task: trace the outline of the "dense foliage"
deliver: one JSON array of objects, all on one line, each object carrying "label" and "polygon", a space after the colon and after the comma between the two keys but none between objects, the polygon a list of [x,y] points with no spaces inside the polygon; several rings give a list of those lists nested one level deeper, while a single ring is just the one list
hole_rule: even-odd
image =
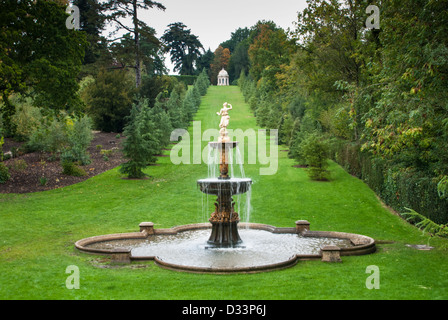
[{"label": "dense foliage", "polygon": [[448,179],[448,97],[446,89],[448,85],[448,37],[446,20],[447,14],[446,4],[441,1],[397,1],[377,2],[380,14],[380,29],[367,28],[366,21],[370,14],[365,12],[368,5],[376,3],[364,1],[308,1],[308,7],[298,14],[297,28],[288,34],[271,23],[258,24],[253,30],[248,50],[250,61],[249,73],[241,73],[239,84],[257,117],[258,125],[279,130],[279,141],[290,145],[290,155],[303,164],[309,164],[310,160],[303,156],[310,135],[326,141],[328,148],[327,157],[333,158],[352,173],[363,179],[394,209],[401,211],[408,207],[440,223],[448,221],[447,183]]},{"label": "dense foliage", "polygon": [[65,27],[66,20],[65,7],[53,1],[27,1],[1,0],[0,5],[0,94],[3,102],[0,106],[0,111],[3,115],[5,133],[10,134],[14,132],[14,128],[9,121],[15,112],[14,106],[10,103],[9,98],[12,93],[27,93],[33,96],[35,105],[41,106],[55,110],[63,110],[78,111],[81,106],[81,102],[77,93],[79,87],[77,78],[84,55],[84,49],[86,45],[85,34],[76,32]]},{"label": "dense foliage", "polygon": [[144,178],[146,175],[143,171],[148,165],[155,162],[156,156],[162,153],[162,149],[169,144],[171,133],[173,129],[187,128],[194,114],[197,110],[201,101],[201,96],[206,94],[209,83],[208,77],[204,69],[198,77],[192,88],[185,90],[184,84],[180,82],[175,85],[168,97],[165,97],[163,93],[159,93],[155,100],[154,106],[150,107],[149,102],[147,98],[139,98],[137,103],[133,104],[130,115],[126,117],[126,125],[123,133],[126,139],[123,145],[123,152],[128,161],[121,166],[120,172],[124,174],[129,178]]}]

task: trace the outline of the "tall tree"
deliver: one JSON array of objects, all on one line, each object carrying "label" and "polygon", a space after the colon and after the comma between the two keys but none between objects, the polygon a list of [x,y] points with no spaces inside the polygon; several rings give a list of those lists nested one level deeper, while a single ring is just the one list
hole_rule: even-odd
[{"label": "tall tree", "polygon": [[223,48],[228,48],[232,54],[235,50],[237,45],[241,42],[249,38],[251,33],[251,31],[249,28],[245,27],[246,28],[239,28],[234,32],[231,33],[231,37],[229,40],[225,41],[220,44]]},{"label": "tall tree", "polygon": [[178,71],[182,75],[192,75],[196,74],[195,64],[201,56],[201,48],[203,51],[203,47],[197,36],[193,35],[190,29],[187,29],[186,25],[180,22],[169,24],[168,27],[161,39],[164,43],[166,52],[169,52],[171,56],[171,60],[174,64],[174,71]]},{"label": "tall tree", "polygon": [[277,75],[282,72],[282,66],[289,64],[289,60],[293,49],[292,44],[288,39],[286,33],[280,28],[274,28],[269,24],[264,23],[257,25],[256,33],[257,33],[248,51],[251,65],[251,74],[254,80],[258,81],[262,76],[272,85],[276,81]]},{"label": "tall tree", "polygon": [[197,72],[202,72],[203,69],[206,69],[208,74],[210,67],[210,66],[213,60],[214,56],[213,52],[209,49],[200,57],[199,58],[196,63],[197,67]]},{"label": "tall tree", "polygon": [[22,92],[32,87],[35,94],[35,104],[57,110],[62,109],[76,110],[81,101],[77,95],[78,88],[77,77],[84,57],[85,39],[85,33],[65,28],[67,16],[64,6],[54,2],[38,0],[19,1],[11,0],[0,0],[0,6],[0,71],[0,92],[4,104],[2,111],[8,126],[8,119],[14,112],[14,108],[8,101],[9,95],[14,92]]},{"label": "tall tree", "polygon": [[[160,3],[149,0],[109,0],[102,5],[108,12],[106,15],[106,19],[115,23],[117,30],[124,29],[133,35],[135,60],[135,64],[134,66],[136,74],[136,78],[135,83],[138,88],[141,83],[141,56],[140,35],[147,36],[149,39],[152,35],[148,33],[149,29],[148,26],[138,17],[139,10],[146,10],[154,7],[158,9],[165,10],[166,8]],[[132,22],[132,26],[128,26],[121,20],[126,18],[131,18]]]},{"label": "tall tree", "polygon": [[245,39],[237,44],[230,58],[228,69],[230,79],[232,80],[240,76],[242,71],[246,75],[248,74],[250,66],[250,61],[248,53],[249,47],[249,39]]},{"label": "tall tree", "polygon": [[80,29],[78,30],[85,32],[88,43],[89,43],[85,51],[84,64],[90,64],[96,62],[105,49],[105,39],[101,35],[102,32],[105,26],[104,17],[101,11],[101,7],[97,0],[73,0],[73,4],[79,8],[80,18],[79,17]]},{"label": "tall tree", "polygon": [[210,73],[211,79],[213,84],[216,84],[217,80],[217,76],[219,72],[223,69],[227,69],[229,64],[230,58],[230,51],[228,48],[224,48],[220,45],[215,51],[214,54],[214,58],[210,66]]},{"label": "tall tree", "polygon": [[[140,34],[140,61],[146,68],[146,72],[151,75],[156,74],[163,74],[165,71],[161,49],[161,43],[155,36],[155,29],[146,26],[144,34]],[[121,38],[119,42],[117,41],[111,44],[109,48],[114,61],[117,65],[117,68],[127,68],[129,67],[134,68],[135,58],[135,48],[134,46],[135,42],[130,33],[126,33]]]}]

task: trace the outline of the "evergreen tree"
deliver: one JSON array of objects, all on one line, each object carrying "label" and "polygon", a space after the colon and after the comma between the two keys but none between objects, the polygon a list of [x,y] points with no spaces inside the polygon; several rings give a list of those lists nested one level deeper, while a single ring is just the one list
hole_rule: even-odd
[{"label": "evergreen tree", "polygon": [[187,28],[181,21],[168,25],[169,28],[164,32],[162,39],[166,47],[166,52],[169,52],[171,56],[171,60],[174,64],[174,71],[178,71],[182,75],[196,75],[195,64],[201,55],[201,48],[203,51],[203,47],[197,36],[191,34],[191,30]]},{"label": "evergreen tree", "polygon": [[185,123],[187,123],[193,120],[193,116],[196,110],[196,101],[193,95],[193,90],[191,89],[189,90],[188,90],[182,104],[183,114],[185,117]]},{"label": "evergreen tree", "polygon": [[199,89],[197,85],[196,85],[191,89],[192,93],[192,96],[194,100],[194,111],[196,112],[200,105],[201,101],[201,95]]},{"label": "evergreen tree", "polygon": [[312,180],[328,180],[328,173],[327,169],[328,165],[328,149],[327,144],[323,141],[321,137],[316,134],[310,134],[300,143],[300,152],[303,159],[305,159],[306,163],[308,166],[307,172],[309,176]]},{"label": "evergreen tree", "polygon": [[199,87],[198,88],[199,92],[201,96],[204,96],[207,92],[210,82],[209,80],[205,69],[204,68],[196,80],[194,85]]},{"label": "evergreen tree", "polygon": [[186,125],[185,121],[184,123],[185,118],[184,111],[182,108],[182,102],[181,98],[176,90],[173,90],[171,93],[169,98],[166,104],[166,109],[170,119],[172,129],[180,128],[184,128]]},{"label": "evergreen tree", "polygon": [[161,104],[156,102],[154,108],[147,108],[145,111],[145,127],[144,132],[153,134],[154,138],[158,140],[159,144],[158,150],[156,154],[161,154],[163,148],[169,144],[170,140],[170,135],[173,128],[172,125],[171,120],[168,114]]},{"label": "evergreen tree", "polygon": [[[133,34],[135,63],[134,67],[136,76],[135,84],[137,88],[140,86],[142,77],[141,68],[142,57],[141,48],[141,35],[145,35],[149,38],[151,38],[151,34],[147,31],[151,29],[142,21],[138,18],[138,14],[142,9],[144,10],[152,8],[157,8],[165,11],[165,7],[161,4],[157,2],[149,0],[109,0],[102,5],[109,12],[106,16],[107,20],[115,23],[117,27],[117,30],[123,29]],[[123,18],[131,18],[132,23],[131,27],[125,25],[122,21]]]},{"label": "evergreen tree", "polygon": [[79,20],[80,26],[79,30],[85,32],[88,43],[86,47],[83,64],[91,64],[96,62],[106,49],[104,45],[104,40],[101,34],[105,26],[104,20],[104,16],[101,12],[101,7],[98,2],[98,0],[74,0],[73,4],[79,8],[80,18]]},{"label": "evergreen tree", "polygon": [[207,75],[209,76],[210,66],[214,58],[214,54],[209,48],[204,54],[199,57],[196,63],[197,71],[203,70],[205,67]]},{"label": "evergreen tree", "polygon": [[137,104],[133,104],[124,132],[126,139],[123,143],[123,154],[128,160],[127,162],[122,164],[120,168],[120,172],[127,175],[130,178],[142,178],[147,175],[142,171],[148,166],[148,164],[156,161],[155,155],[159,152],[160,144],[157,135],[157,130],[155,124],[148,115],[150,111],[147,105],[147,101],[143,100]]}]

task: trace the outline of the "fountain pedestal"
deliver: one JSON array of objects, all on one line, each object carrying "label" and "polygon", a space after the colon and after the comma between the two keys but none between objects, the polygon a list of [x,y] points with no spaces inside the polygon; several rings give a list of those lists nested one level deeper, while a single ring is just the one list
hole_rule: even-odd
[{"label": "fountain pedestal", "polygon": [[231,189],[225,188],[226,190],[221,189],[217,196],[218,196],[217,200],[215,203],[215,211],[211,214],[210,221],[212,225],[212,233],[207,243],[214,246],[221,247],[234,247],[242,242],[238,232],[237,225],[239,221],[238,213],[234,209],[234,203],[232,198]]}]

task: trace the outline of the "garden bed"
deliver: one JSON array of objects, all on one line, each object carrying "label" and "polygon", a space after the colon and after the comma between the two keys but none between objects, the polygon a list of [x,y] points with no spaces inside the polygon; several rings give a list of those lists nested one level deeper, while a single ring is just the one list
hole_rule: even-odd
[{"label": "garden bed", "polygon": [[[94,137],[88,150],[90,157],[91,163],[80,167],[87,173],[83,176],[70,176],[62,173],[62,167],[59,159],[52,159],[51,155],[46,153],[37,152],[22,154],[20,152],[14,157],[4,161],[4,164],[9,167],[10,179],[5,183],[0,185],[0,193],[26,193],[49,190],[74,184],[82,181],[118,166],[123,162],[123,156],[121,152],[121,143],[123,138],[114,133],[94,132]],[[23,144],[7,138],[3,147],[3,152],[7,153],[15,148],[19,148]]]}]

